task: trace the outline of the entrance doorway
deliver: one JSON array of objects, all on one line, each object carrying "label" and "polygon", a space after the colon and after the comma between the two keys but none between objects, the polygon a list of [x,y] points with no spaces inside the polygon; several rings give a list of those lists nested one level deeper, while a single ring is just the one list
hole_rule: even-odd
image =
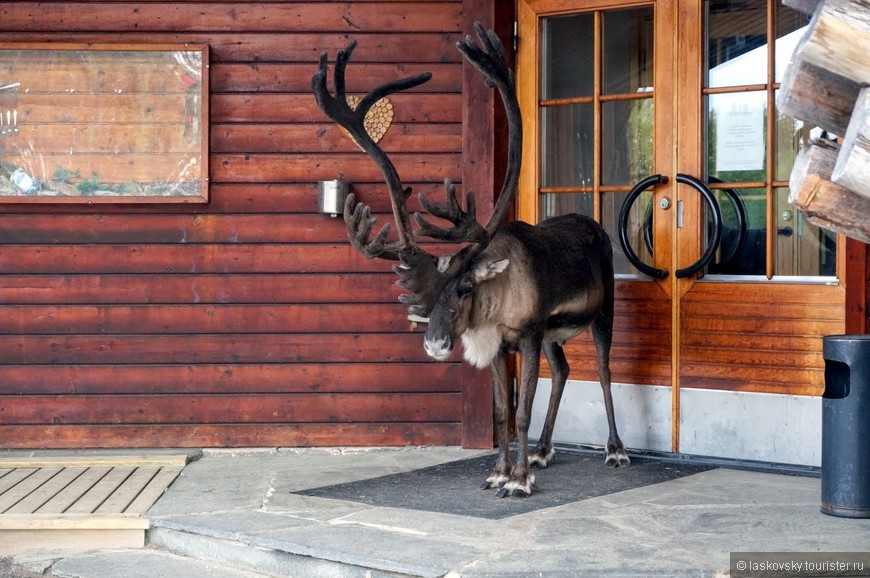
[{"label": "entrance doorway", "polygon": [[[844,331],[845,291],[840,281],[844,263],[837,236],[811,225],[788,204],[788,178],[798,148],[812,137],[824,137],[817,128],[776,112],[778,83],[807,19],[776,0],[656,0],[646,2],[520,0],[518,82],[527,140],[518,206],[521,219],[532,222],[571,211],[591,215],[606,227],[614,244],[618,296],[612,364],[614,382],[618,384],[617,417],[629,447],[795,463],[814,463],[818,460],[820,401],[824,380],[821,336]],[[596,384],[579,384],[562,405],[557,441],[600,443],[599,412],[587,406],[601,397]],[[573,371],[570,379],[595,381],[594,348],[581,338],[566,348]]]}]

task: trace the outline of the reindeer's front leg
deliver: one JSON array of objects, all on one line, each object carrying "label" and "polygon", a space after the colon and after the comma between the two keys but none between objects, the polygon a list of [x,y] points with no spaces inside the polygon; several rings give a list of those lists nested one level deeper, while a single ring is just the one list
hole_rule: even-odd
[{"label": "reindeer's front leg", "polygon": [[519,387],[516,416],[516,424],[518,432],[518,443],[517,456],[509,478],[497,496],[502,497],[510,495],[526,497],[532,494],[535,483],[535,478],[529,462],[528,433],[531,417],[532,404],[534,399],[539,373],[539,362],[541,351],[541,340],[532,338],[524,338],[520,344],[521,362],[521,376]]},{"label": "reindeer's front leg", "polygon": [[509,451],[510,436],[509,427],[509,421],[512,407],[510,382],[507,373],[506,355],[500,352],[491,362],[490,367],[493,380],[494,404],[495,422],[497,433],[499,452],[496,464],[491,474],[482,485],[482,489],[495,488],[500,487],[507,481],[513,466]]}]

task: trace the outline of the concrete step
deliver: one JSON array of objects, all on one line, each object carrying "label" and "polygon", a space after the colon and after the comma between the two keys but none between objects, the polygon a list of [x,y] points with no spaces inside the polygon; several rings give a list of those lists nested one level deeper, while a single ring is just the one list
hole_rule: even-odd
[{"label": "concrete step", "polygon": [[378,578],[441,577],[445,574],[428,568],[402,568],[397,570],[394,563],[379,564],[368,556],[359,556],[355,559],[327,555],[323,552],[283,541],[240,535],[230,539],[206,528],[152,527],[148,534],[149,547],[181,556],[263,573],[269,576],[283,576],[346,578]]},{"label": "concrete step", "polygon": [[212,561],[196,559],[150,548],[116,549],[82,552],[56,550],[52,551],[30,551],[12,558],[12,576],[54,576],[60,578],[224,578],[266,578],[274,575],[231,566]]}]

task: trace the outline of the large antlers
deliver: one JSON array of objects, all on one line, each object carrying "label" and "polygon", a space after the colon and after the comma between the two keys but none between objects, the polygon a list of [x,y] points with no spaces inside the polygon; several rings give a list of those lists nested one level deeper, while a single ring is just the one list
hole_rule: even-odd
[{"label": "large antlers", "polygon": [[412,314],[427,316],[446,281],[456,275],[466,263],[484,249],[497,228],[503,221],[515,197],[519,175],[522,143],[520,111],[516,96],[513,74],[509,67],[502,43],[493,31],[486,31],[476,22],[475,27],[481,46],[470,36],[456,45],[469,62],[483,73],[488,86],[498,88],[507,113],[509,130],[508,160],[505,181],[493,212],[485,227],[476,220],[476,207],[472,190],[466,191],[466,209],[462,209],[457,199],[454,185],[447,179],[444,183],[446,202],[442,204],[431,201],[420,193],[420,201],[427,214],[453,223],[451,227],[435,226],[418,213],[414,217],[419,227],[417,234],[440,240],[457,243],[471,243],[451,258],[439,259],[421,249],[414,239],[407,208],[407,199],[411,192],[410,187],[404,187],[393,164],[364,128],[364,116],[378,100],[388,95],[418,86],[431,78],[430,72],[387,83],[376,88],[363,98],[355,109],[348,106],[345,89],[345,69],[356,43],[352,42],[337,54],[334,75],[334,96],[326,89],[327,55],[321,53],[319,70],[312,77],[312,86],[318,105],[332,119],[347,130],[380,169],[388,186],[398,239],[389,241],[390,226],[386,223],[372,240],[371,234],[376,221],[367,205],[355,202],[354,196],[350,194],[345,204],[344,216],[351,245],[367,258],[377,257],[402,261],[392,269],[401,277],[397,284],[413,293],[400,296],[400,301],[408,305]]},{"label": "large antlers", "polygon": [[369,135],[364,126],[365,116],[373,105],[385,96],[423,84],[431,78],[431,73],[426,72],[415,76],[387,83],[374,89],[361,100],[354,110],[347,102],[345,87],[345,68],[356,45],[356,41],[351,41],[346,49],[338,52],[335,65],[334,81],[335,97],[326,88],[327,66],[327,55],[323,52],[320,57],[319,68],[312,77],[312,86],[318,105],[328,116],[345,129],[374,161],[381,170],[389,189],[392,208],[398,231],[398,241],[391,243],[386,242],[390,227],[386,224],[373,241],[369,241],[369,236],[375,221],[370,215],[370,208],[360,204],[350,213],[354,200],[352,195],[348,197],[344,213],[350,239],[354,247],[369,259],[378,256],[397,260],[399,251],[416,246],[411,229],[406,202],[411,189],[404,189],[395,167],[384,152]]},{"label": "large antlers", "polygon": [[522,149],[522,122],[513,73],[509,66],[502,43],[493,30],[485,31],[480,23],[475,23],[475,29],[484,47],[479,48],[471,36],[467,36],[464,42],[457,43],[457,47],[471,64],[485,76],[487,86],[498,88],[507,116],[509,133],[508,140],[508,156],[505,179],[492,214],[485,228],[490,237],[503,222],[516,196],[521,165]]}]

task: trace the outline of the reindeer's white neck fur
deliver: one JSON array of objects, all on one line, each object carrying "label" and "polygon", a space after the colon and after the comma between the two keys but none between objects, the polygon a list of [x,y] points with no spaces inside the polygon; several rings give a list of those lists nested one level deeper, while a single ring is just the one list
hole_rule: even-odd
[{"label": "reindeer's white neck fur", "polygon": [[496,325],[490,325],[481,327],[471,328],[465,331],[461,337],[464,350],[464,359],[477,368],[484,368],[488,366],[498,353],[501,346],[502,337]]}]

